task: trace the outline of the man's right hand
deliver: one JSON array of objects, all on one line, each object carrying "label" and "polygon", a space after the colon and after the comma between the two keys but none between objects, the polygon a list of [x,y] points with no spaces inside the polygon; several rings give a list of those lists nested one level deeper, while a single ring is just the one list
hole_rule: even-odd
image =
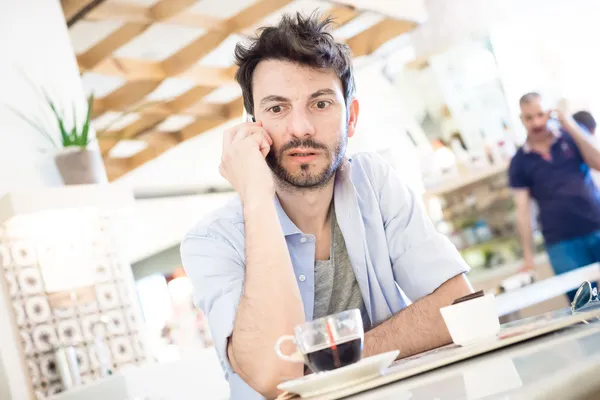
[{"label": "man's right hand", "polygon": [[222,176],[228,180],[240,197],[244,205],[250,194],[257,195],[262,198],[274,196],[274,185],[271,171],[264,159],[269,152],[272,144],[272,138],[263,127],[261,122],[251,122],[238,125],[224,132],[221,163],[219,169]]}]

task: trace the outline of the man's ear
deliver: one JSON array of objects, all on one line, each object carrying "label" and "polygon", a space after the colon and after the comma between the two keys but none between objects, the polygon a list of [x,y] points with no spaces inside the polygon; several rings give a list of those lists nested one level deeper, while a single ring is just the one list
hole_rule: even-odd
[{"label": "man's ear", "polygon": [[357,99],[353,99],[349,107],[348,108],[348,127],[347,131],[348,133],[348,137],[352,137],[354,134],[356,130],[356,126],[358,118],[359,110],[359,103]]}]

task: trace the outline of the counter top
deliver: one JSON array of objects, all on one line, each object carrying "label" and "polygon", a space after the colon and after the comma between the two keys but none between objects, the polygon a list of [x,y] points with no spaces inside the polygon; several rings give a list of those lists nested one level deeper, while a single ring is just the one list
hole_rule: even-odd
[{"label": "counter top", "polygon": [[600,382],[597,378],[600,368],[600,320],[576,326],[454,364],[349,397],[355,400],[422,399],[497,399],[560,399],[573,398],[574,391],[589,393],[597,393],[600,388]]},{"label": "counter top", "polygon": [[[503,278],[503,277],[518,273],[523,263],[523,259],[492,267],[488,269],[484,268],[472,269],[467,277],[472,284],[476,284],[487,280]],[[537,265],[549,263],[548,255],[544,252],[535,254],[534,259],[534,263]]]},{"label": "counter top", "polygon": [[502,163],[498,165],[494,165],[483,168],[474,168],[459,176],[453,178],[440,180],[440,182],[432,184],[426,186],[426,196],[440,196],[479,182],[498,174],[504,173],[508,170],[509,163]]}]

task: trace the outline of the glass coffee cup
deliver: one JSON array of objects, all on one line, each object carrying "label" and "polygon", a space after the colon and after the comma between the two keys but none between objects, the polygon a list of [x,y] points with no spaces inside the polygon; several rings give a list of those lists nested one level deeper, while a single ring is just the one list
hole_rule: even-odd
[{"label": "glass coffee cup", "polygon": [[[279,358],[287,361],[304,363],[314,372],[322,372],[340,368],[357,362],[362,359],[364,334],[361,314],[359,309],[353,309],[327,316],[296,326],[294,330],[294,335],[285,335],[279,338],[275,345],[275,350]],[[283,354],[281,350],[281,344],[288,340],[294,341],[297,350],[290,355]]]}]

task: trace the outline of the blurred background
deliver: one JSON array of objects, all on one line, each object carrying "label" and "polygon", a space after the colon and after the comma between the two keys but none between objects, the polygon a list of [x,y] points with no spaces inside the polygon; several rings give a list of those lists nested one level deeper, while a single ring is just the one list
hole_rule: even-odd
[{"label": "blurred background", "polygon": [[[150,363],[169,365],[201,356],[212,377],[197,384],[221,398],[228,397],[204,315],[194,307],[191,286],[181,266],[178,247],[183,234],[203,217],[235,195],[218,170],[223,130],[244,120],[241,91],[234,79],[233,47],[259,27],[276,22],[283,13],[319,11],[336,19],[335,38],[348,44],[354,53],[357,94],[362,108],[356,136],[349,141],[349,152],[370,151],[381,153],[420,196],[437,228],[452,240],[472,269],[469,277],[476,288],[500,292],[503,281],[518,272],[522,256],[515,226],[514,206],[507,181],[507,166],[516,149],[525,142],[525,132],[519,120],[518,98],[525,92],[538,91],[548,100],[572,112],[583,109],[600,114],[600,76],[597,72],[600,5],[596,0],[412,0],[408,1],[360,0],[0,0],[0,197],[0,252],[5,274],[0,299],[0,310],[15,329],[0,328],[0,356],[6,365],[14,361],[23,368],[5,371],[4,391],[42,398],[68,389],[60,376],[56,349],[66,344],[77,349],[79,362],[89,361],[83,381],[92,382],[113,372]],[[541,236],[536,230],[537,274],[540,279],[552,276]],[[85,318],[104,319],[104,343],[108,349],[104,363],[93,326],[86,337]],[[521,317],[565,305],[560,295],[521,312]],[[86,232],[63,221],[85,221]],[[47,255],[42,249],[54,249],[55,255]],[[35,312],[47,310],[47,318]]]}]

